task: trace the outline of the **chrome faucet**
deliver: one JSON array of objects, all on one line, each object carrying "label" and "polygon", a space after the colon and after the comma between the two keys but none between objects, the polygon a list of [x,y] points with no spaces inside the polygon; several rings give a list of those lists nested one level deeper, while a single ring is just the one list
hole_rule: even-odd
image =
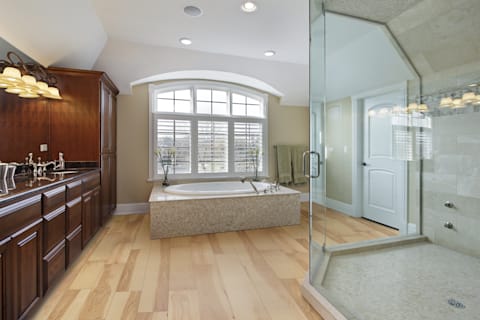
[{"label": "chrome faucet", "polygon": [[242,178],[241,181],[243,183],[245,183],[245,181],[249,182],[252,187],[256,193],[257,194],[259,194],[259,192],[257,188],[254,184],[252,179],[250,178]]}]

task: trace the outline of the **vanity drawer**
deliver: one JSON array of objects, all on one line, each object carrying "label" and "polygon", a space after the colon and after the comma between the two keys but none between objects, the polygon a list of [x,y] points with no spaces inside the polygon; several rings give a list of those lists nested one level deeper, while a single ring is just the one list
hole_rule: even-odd
[{"label": "vanity drawer", "polygon": [[44,254],[48,253],[51,250],[61,242],[65,237],[65,207],[63,206],[52,212],[44,217],[44,221],[43,225],[44,231],[44,245],[43,250]]},{"label": "vanity drawer", "polygon": [[93,174],[91,174],[83,179],[83,191],[84,193],[95,188],[96,187],[100,185],[100,174],[101,173],[97,172]]},{"label": "vanity drawer", "polygon": [[24,227],[39,219],[42,215],[41,206],[41,195],[37,195],[15,203],[5,207],[0,208],[0,240],[7,237]]},{"label": "vanity drawer", "polygon": [[66,206],[66,233],[69,234],[72,232],[81,225],[82,217],[82,199],[83,198],[79,197],[74,200],[67,203]]},{"label": "vanity drawer", "polygon": [[62,186],[43,193],[42,197],[43,207],[43,213],[44,215],[48,214],[59,207],[65,204],[65,195],[66,187]]},{"label": "vanity drawer", "polygon": [[80,254],[81,254],[82,250],[82,226],[80,226],[74,230],[71,234],[67,235],[66,240],[66,265],[68,266],[73,263]]},{"label": "vanity drawer", "polygon": [[65,245],[65,240],[64,240],[56,246],[51,252],[43,258],[43,292],[45,293],[55,279],[62,275],[65,271],[66,264]]},{"label": "vanity drawer", "polygon": [[82,192],[82,182],[81,180],[77,180],[77,181],[70,183],[67,186],[67,200],[65,201],[71,201],[81,196]]}]

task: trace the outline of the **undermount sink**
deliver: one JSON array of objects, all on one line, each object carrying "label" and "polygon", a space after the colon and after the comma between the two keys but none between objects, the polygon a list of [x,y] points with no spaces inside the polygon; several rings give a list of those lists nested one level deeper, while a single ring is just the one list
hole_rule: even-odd
[{"label": "undermount sink", "polygon": [[55,171],[51,173],[59,175],[62,174],[74,174],[80,172],[77,170],[66,170],[64,171]]}]

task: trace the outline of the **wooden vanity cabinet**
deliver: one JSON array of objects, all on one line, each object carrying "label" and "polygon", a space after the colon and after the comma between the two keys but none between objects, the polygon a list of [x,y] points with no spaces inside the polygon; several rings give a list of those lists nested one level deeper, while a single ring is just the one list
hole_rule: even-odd
[{"label": "wooden vanity cabinet", "polygon": [[67,184],[67,193],[66,216],[66,266],[68,267],[80,254],[83,248],[82,241],[82,180],[77,180],[77,181]]},{"label": "wooden vanity cabinet", "polygon": [[12,267],[11,248],[9,251],[11,240],[10,236],[9,237],[0,241],[0,319],[4,320],[12,318],[12,308],[11,310],[12,303],[7,297],[7,293],[11,291],[11,279],[10,275],[12,271]]},{"label": "wooden vanity cabinet", "polygon": [[66,186],[64,185],[42,193],[42,200],[43,228],[43,248],[42,252],[43,270],[43,294],[47,291],[55,279],[59,278],[65,271],[66,266],[65,249],[66,213]]},{"label": "wooden vanity cabinet", "polygon": [[89,175],[83,179],[82,211],[82,245],[84,246],[88,243],[98,230],[100,227],[101,218],[100,177],[99,173],[96,173]]},{"label": "wooden vanity cabinet", "polygon": [[[116,207],[116,137],[117,133],[116,122],[117,113],[116,97],[119,91],[105,72],[50,67],[49,71],[57,77],[59,90],[66,99],[55,101],[49,101],[51,107],[51,153],[55,155],[62,151],[65,155],[65,160],[94,161],[98,163],[101,170],[101,188],[100,192],[101,208],[100,223],[104,225],[110,217]],[[82,234],[88,234],[90,230],[84,230]],[[84,242],[89,240],[84,238]]]}]

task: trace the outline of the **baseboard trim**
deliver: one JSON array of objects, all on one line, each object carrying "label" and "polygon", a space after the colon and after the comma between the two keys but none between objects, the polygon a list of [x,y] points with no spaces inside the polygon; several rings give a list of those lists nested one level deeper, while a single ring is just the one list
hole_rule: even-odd
[{"label": "baseboard trim", "polygon": [[122,203],[117,205],[116,209],[113,214],[115,215],[119,215],[140,214],[145,214],[149,212],[149,203]]},{"label": "baseboard trim", "polygon": [[351,216],[355,216],[354,215],[353,205],[341,202],[333,199],[327,198],[326,201],[326,205],[327,207],[332,209],[346,214]]}]

